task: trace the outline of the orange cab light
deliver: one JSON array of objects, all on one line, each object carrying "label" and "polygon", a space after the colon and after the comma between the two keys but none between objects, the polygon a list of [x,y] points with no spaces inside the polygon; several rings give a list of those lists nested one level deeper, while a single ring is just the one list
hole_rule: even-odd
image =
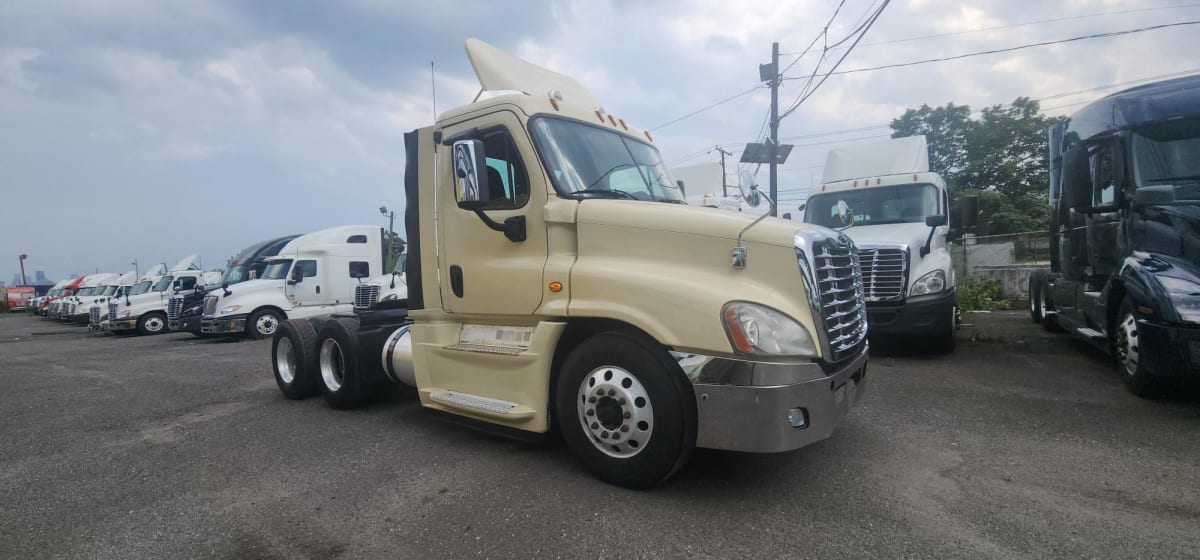
[{"label": "orange cab light", "polygon": [[917,181],[918,179],[918,175],[914,173],[913,176],[913,181]]},{"label": "orange cab light", "polygon": [[628,131],[629,129],[626,123],[623,119],[618,119],[620,123],[620,124],[624,130]]},{"label": "orange cab light", "polygon": [[881,178],[877,178],[876,184],[879,185],[881,184]]},{"label": "orange cab light", "polygon": [[601,123],[605,122],[604,121],[604,118],[600,110],[596,109],[595,113]]},{"label": "orange cab light", "polygon": [[653,139],[649,131],[644,131],[645,136],[646,136],[649,141],[653,142]]},{"label": "orange cab light", "polygon": [[554,293],[562,292],[563,287],[563,283],[556,281],[549,283],[549,290]]},{"label": "orange cab light", "polygon": [[617,126],[616,119],[610,114],[609,116],[608,114],[608,119],[612,126],[616,127]]},{"label": "orange cab light", "polygon": [[858,183],[856,179],[853,184],[853,187],[857,187]]},{"label": "orange cab light", "polygon": [[557,100],[553,97],[549,97],[549,100],[554,109],[557,111],[559,110],[559,105]]}]

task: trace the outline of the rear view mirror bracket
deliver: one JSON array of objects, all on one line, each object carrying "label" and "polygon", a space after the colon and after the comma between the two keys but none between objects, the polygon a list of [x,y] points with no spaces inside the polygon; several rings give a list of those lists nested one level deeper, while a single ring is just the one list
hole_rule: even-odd
[{"label": "rear view mirror bracket", "polygon": [[506,218],[503,223],[497,222],[489,217],[480,209],[477,208],[473,210],[483,223],[493,230],[503,232],[508,239],[513,242],[521,242],[525,241],[527,236],[525,215],[517,216]]}]

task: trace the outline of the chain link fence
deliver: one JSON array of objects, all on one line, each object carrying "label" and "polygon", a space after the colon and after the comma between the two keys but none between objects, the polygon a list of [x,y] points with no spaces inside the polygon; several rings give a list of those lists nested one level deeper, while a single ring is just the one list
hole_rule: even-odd
[{"label": "chain link fence", "polygon": [[1016,301],[1028,298],[1028,277],[1033,271],[1050,269],[1050,237],[1048,232],[1025,232],[1013,234],[982,236],[966,235],[951,245],[951,254],[957,277],[966,279],[995,281],[999,283],[1006,299]]}]

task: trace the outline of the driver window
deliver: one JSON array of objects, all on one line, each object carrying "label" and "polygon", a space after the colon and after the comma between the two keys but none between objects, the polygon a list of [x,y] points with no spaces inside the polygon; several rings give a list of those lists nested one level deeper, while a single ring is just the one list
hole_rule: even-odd
[{"label": "driver window", "polygon": [[194,288],[196,284],[196,277],[185,277],[177,280],[177,284],[180,290],[189,290]]},{"label": "driver window", "polygon": [[1115,180],[1113,168],[1112,153],[1107,149],[1100,149],[1091,155],[1091,163],[1094,205],[1099,206],[1113,203],[1115,194]]},{"label": "driver window", "polygon": [[497,129],[483,133],[483,139],[485,158],[491,199],[483,209],[515,209],[524,206],[529,197],[529,179],[513,139],[505,129]]},{"label": "driver window", "polygon": [[315,260],[301,260],[296,262],[295,266],[292,273],[294,278],[306,278],[316,276],[317,272],[317,264]]}]

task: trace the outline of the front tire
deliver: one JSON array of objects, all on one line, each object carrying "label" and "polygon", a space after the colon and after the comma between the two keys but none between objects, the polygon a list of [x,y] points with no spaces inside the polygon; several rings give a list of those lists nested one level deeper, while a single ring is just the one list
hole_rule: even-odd
[{"label": "front tire", "polygon": [[163,314],[155,312],[151,312],[142,315],[137,322],[136,327],[137,332],[142,335],[154,335],[161,334],[167,331],[167,317]]},{"label": "front tire", "polygon": [[1041,274],[1036,272],[1030,275],[1029,280],[1028,295],[1029,297],[1031,318],[1034,323],[1041,324],[1043,317],[1043,311],[1041,303],[1041,290],[1042,292]]},{"label": "front tire", "polygon": [[295,400],[304,399],[317,394],[317,333],[312,323],[307,320],[286,320],[280,324],[273,337],[272,346],[272,362],[275,379],[280,390],[287,398]]},{"label": "front tire", "polygon": [[281,323],[284,319],[280,313],[271,309],[260,309],[251,314],[246,323],[246,333],[252,338],[257,340],[269,338],[273,336]]},{"label": "front tire", "polygon": [[1160,396],[1163,388],[1161,380],[1151,375],[1148,367],[1142,357],[1139,333],[1136,317],[1133,313],[1133,303],[1126,297],[1122,303],[1117,319],[1114,341],[1117,360],[1122,369],[1124,382],[1128,390],[1137,396],[1147,398]]},{"label": "front tire", "polygon": [[364,377],[364,373],[359,363],[358,324],[357,320],[352,318],[337,318],[328,321],[322,327],[317,338],[317,385],[326,403],[332,408],[342,410],[354,409],[363,405],[369,396],[370,385]]},{"label": "front tire", "polygon": [[685,464],[695,446],[697,418],[694,392],[677,364],[663,348],[643,338],[622,332],[609,332],[592,336],[570,352],[564,364],[555,387],[556,420],[565,442],[575,456],[597,477],[612,484],[637,489],[650,488],[663,482]]}]

